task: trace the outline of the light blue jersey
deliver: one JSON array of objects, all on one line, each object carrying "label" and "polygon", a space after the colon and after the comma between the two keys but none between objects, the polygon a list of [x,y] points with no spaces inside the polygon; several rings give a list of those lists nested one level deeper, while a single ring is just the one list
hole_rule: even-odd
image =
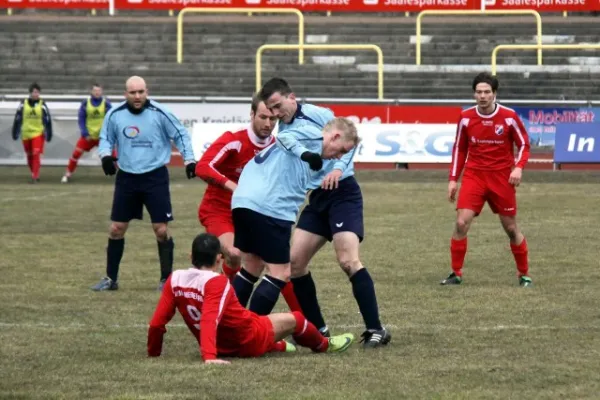
[{"label": "light blue jersey", "polygon": [[[292,128],[297,129],[308,125],[315,126],[322,130],[325,124],[335,118],[334,114],[330,109],[309,104],[299,104],[293,118],[290,123],[279,122],[279,133]],[[334,169],[338,169],[343,172],[341,180],[354,175],[354,165],[352,160],[356,150],[356,146],[353,150],[346,154],[340,160],[324,160],[323,170],[330,172]],[[314,187],[320,187],[321,182],[313,182]],[[305,148],[301,149],[303,144],[299,143],[301,153],[308,150]]]},{"label": "light blue jersey", "polygon": [[267,216],[287,221],[295,222],[300,208],[304,201],[307,193],[313,187],[312,182],[317,179],[322,180],[325,175],[325,170],[317,171],[312,171],[307,163],[300,159],[301,153],[297,150],[300,146],[291,149],[287,147],[280,141],[280,137],[293,136],[302,146],[305,150],[321,154],[323,143],[323,137],[321,129],[313,125],[308,125],[298,129],[292,128],[280,133],[275,143],[263,150],[247,163],[242,172],[237,187],[232,196],[232,209],[239,208],[246,208]]},{"label": "light blue jersey", "polygon": [[109,110],[104,120],[100,134],[99,153],[100,157],[112,155],[112,151],[116,146],[118,153],[118,167],[127,173],[140,174],[151,171],[170,163],[172,149],[171,140],[175,143],[186,163],[195,161],[190,137],[187,131],[176,117],[168,110],[156,101],[148,100],[140,112],[132,112],[125,101]]}]

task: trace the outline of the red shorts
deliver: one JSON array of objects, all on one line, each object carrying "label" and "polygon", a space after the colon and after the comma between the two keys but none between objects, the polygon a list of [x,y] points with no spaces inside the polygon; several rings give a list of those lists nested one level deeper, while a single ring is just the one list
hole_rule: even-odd
[{"label": "red shorts", "polygon": [[45,139],[44,135],[41,135],[31,139],[26,139],[22,140],[24,149],[27,155],[32,155],[43,154],[44,150]]},{"label": "red shorts", "polygon": [[82,137],[80,137],[76,144],[76,148],[78,148],[84,151],[84,152],[88,152],[90,151],[99,144],[99,139],[94,139],[86,140],[86,138]]},{"label": "red shorts", "polygon": [[238,355],[240,357],[259,357],[269,352],[273,349],[275,342],[274,328],[270,320],[267,316],[258,316],[258,318],[253,319],[251,332],[252,339],[240,347]]},{"label": "red shorts", "polygon": [[216,209],[210,212],[208,212],[201,206],[198,211],[198,216],[200,223],[206,228],[206,232],[215,235],[217,238],[226,233],[234,233],[234,229],[233,224],[231,210],[221,209]]},{"label": "red shorts", "polygon": [[509,216],[515,216],[517,212],[516,193],[516,189],[509,181],[511,170],[484,171],[468,169],[465,169],[462,179],[461,185],[458,196],[457,209],[469,209],[475,211],[478,216],[487,200],[492,211],[497,214]]}]

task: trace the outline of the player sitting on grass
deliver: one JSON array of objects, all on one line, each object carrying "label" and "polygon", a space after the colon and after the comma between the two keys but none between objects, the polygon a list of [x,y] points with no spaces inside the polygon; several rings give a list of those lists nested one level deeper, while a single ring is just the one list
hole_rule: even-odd
[{"label": "player sitting on grass", "polygon": [[193,266],[186,270],[177,270],[172,273],[165,283],[158,305],[150,323],[147,346],[148,356],[155,357],[161,354],[163,339],[167,324],[178,310],[192,333],[199,343],[202,357],[205,363],[226,364],[230,361],[218,359],[217,356],[238,357],[258,357],[273,351],[295,351],[294,346],[282,340],[292,334],[296,343],[309,348],[316,352],[341,352],[346,350],[355,339],[351,333],[325,338],[319,331],[298,312],[273,314],[268,316],[259,316],[242,307],[226,277],[217,273],[223,261],[220,243],[217,237],[211,234],[204,233],[197,236],[193,241],[191,258]]}]

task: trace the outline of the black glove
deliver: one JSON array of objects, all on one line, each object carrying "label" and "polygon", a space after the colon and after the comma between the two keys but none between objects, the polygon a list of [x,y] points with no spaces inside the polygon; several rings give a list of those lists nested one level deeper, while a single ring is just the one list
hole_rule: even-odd
[{"label": "black glove", "polygon": [[191,162],[186,165],[186,175],[188,179],[192,179],[192,178],[196,177],[195,168],[196,170],[196,162]]},{"label": "black glove", "polygon": [[115,175],[117,171],[115,164],[114,164],[117,160],[117,158],[112,156],[105,156],[101,158],[102,162],[102,167],[105,174],[106,175]]},{"label": "black glove", "polygon": [[306,151],[301,156],[301,160],[307,162],[312,170],[317,171],[321,170],[321,169],[323,165],[323,161],[320,155],[319,154]]}]

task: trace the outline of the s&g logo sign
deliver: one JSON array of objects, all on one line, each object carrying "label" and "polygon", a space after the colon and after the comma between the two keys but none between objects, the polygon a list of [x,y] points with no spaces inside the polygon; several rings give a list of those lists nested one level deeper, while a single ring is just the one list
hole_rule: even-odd
[{"label": "s&g logo sign", "polygon": [[397,154],[418,155],[430,155],[440,157],[451,156],[455,137],[454,133],[448,132],[441,132],[425,133],[413,130],[405,133],[398,131],[386,131],[378,133],[376,138],[377,146],[375,153],[376,156],[392,156]]}]

